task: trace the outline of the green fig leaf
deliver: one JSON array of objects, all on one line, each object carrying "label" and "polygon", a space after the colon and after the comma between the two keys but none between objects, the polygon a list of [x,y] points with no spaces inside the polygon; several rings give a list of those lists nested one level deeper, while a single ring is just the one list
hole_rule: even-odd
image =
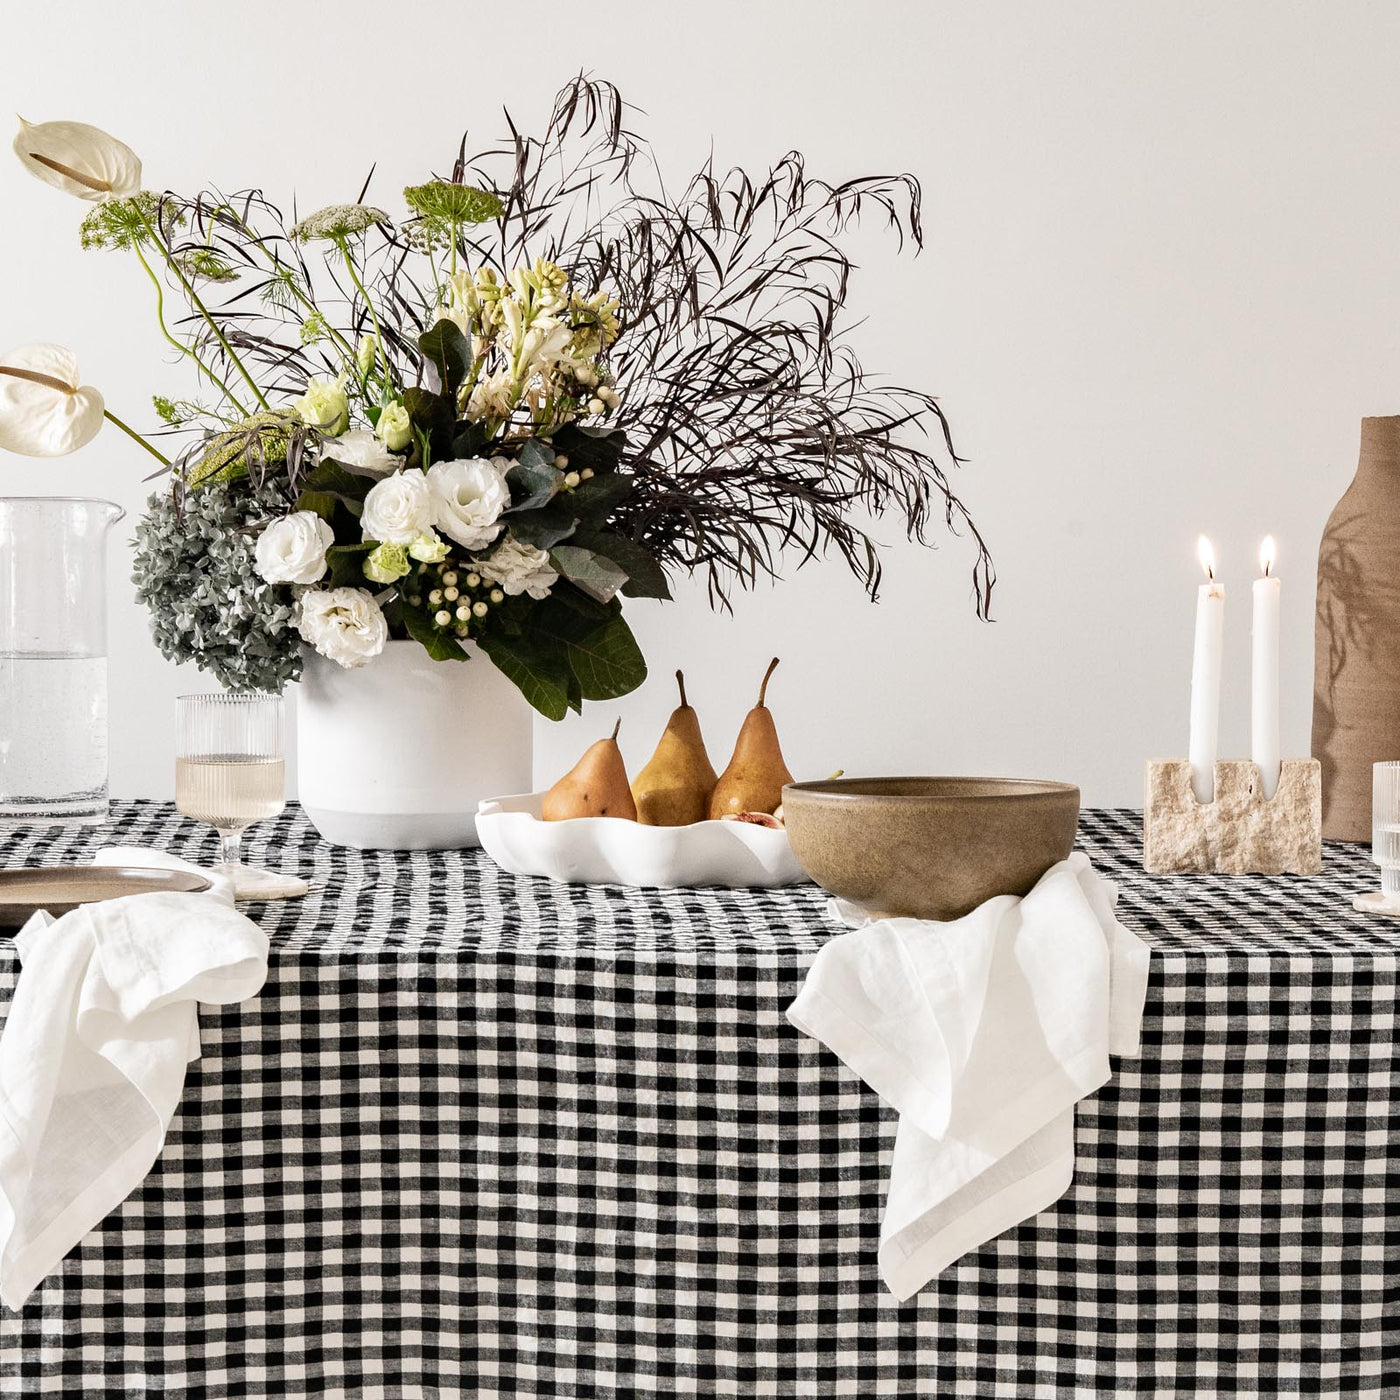
[{"label": "green fig leaf", "polygon": [[402,608],[402,622],[410,638],[420,643],[431,658],[436,661],[468,661],[470,657],[458,639],[438,628],[426,612],[405,603]]},{"label": "green fig leaf", "polygon": [[306,477],[297,502],[297,509],[311,511],[330,523],[337,505],[342,505],[355,517],[360,517],[364,499],[373,483],[366,478],[351,473],[333,460],[324,460]]},{"label": "green fig leaf", "polygon": [[567,663],[557,647],[542,646],[527,636],[508,636],[489,634],[480,639],[479,646],[496,667],[514,684],[532,707],[549,719],[561,720],[574,705],[572,699],[577,683],[571,674]]},{"label": "green fig leaf", "polygon": [[425,358],[435,368],[441,387],[441,397],[453,397],[465,378],[471,363],[471,347],[461,329],[451,319],[441,319],[418,338],[418,345]]}]

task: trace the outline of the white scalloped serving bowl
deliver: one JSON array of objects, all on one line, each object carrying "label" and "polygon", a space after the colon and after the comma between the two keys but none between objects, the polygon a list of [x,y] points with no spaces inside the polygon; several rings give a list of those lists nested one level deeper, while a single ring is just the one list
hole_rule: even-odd
[{"label": "white scalloped serving bowl", "polygon": [[706,821],[683,827],[656,827],[613,817],[590,817],[548,822],[541,819],[542,792],[482,800],[477,811],[477,832],[484,850],[506,871],[515,875],[542,876],[570,883],[609,883],[645,887],[723,886],[732,888],[771,887],[801,882],[808,878],[792,853],[786,831],[733,821]]}]

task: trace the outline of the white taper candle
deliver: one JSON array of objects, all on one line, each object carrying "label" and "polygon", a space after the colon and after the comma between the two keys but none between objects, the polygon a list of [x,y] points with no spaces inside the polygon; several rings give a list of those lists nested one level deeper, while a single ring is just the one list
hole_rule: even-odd
[{"label": "white taper candle", "polygon": [[1264,798],[1272,798],[1276,792],[1280,773],[1279,702],[1279,639],[1281,583],[1272,573],[1275,552],[1273,536],[1266,536],[1261,545],[1260,564],[1264,576],[1253,582],[1251,715],[1252,719],[1252,759],[1260,769]]},{"label": "white taper candle", "polygon": [[1208,803],[1214,800],[1214,770],[1218,749],[1219,711],[1223,640],[1225,590],[1215,579],[1214,553],[1210,541],[1201,535],[1198,542],[1198,556],[1208,580],[1198,591],[1191,690],[1189,760],[1192,766],[1192,785],[1198,802]]}]

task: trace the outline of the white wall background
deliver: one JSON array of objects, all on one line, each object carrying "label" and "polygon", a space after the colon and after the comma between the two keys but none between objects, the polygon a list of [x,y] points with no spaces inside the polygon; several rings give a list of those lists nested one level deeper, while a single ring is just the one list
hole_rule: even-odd
[{"label": "white wall background", "polygon": [[[1313,575],[1320,528],[1353,469],[1360,416],[1400,410],[1400,8],[1390,4],[972,3],[716,0],[678,5],[379,3],[46,3],[8,6],[0,111],[92,121],[122,137],[144,157],[149,185],[254,185],[304,210],[353,197],[374,160],[377,198],[450,163],[461,130],[497,137],[502,103],[539,125],[559,84],[580,67],[614,79],[637,107],[668,170],[685,173],[713,144],[718,161],[762,165],[794,146],[830,178],[907,167],[924,180],[929,249],[915,261],[867,238],[853,298],[866,365],[940,395],[968,464],[958,482],[994,549],[1000,574],[992,626],[973,619],[965,543],[890,549],[884,601],[872,608],[838,566],[810,567],[719,618],[696,590],[631,612],[655,679],[634,697],[537,732],[537,777],[549,780],[622,712],[628,759],[640,765],[672,704],[670,671],[684,665],[719,767],[767,657],[785,658],[771,695],[794,772],[970,771],[1077,779],[1090,802],[1136,804],[1144,756],[1184,752],[1197,532],[1215,538],[1230,596],[1222,749],[1248,749],[1248,591],[1260,535],[1277,535],[1284,588],[1284,751],[1307,751]],[[144,275],[121,255],[78,251],[79,204],[33,181],[0,158],[0,348],[46,338],[69,344],[116,411],[141,421],[150,395],[186,384],[161,350]],[[122,796],[170,793],[172,696],[206,682],[158,657],[126,581],[130,525],[122,525],[112,567],[113,792]],[[145,455],[111,431],[71,460],[0,459],[0,492],[105,494],[135,513],[144,497]]]}]

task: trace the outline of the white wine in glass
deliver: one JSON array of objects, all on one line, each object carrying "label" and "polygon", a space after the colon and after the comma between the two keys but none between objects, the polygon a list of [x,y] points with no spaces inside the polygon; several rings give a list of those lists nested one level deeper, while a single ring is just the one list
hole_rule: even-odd
[{"label": "white wine in glass", "polygon": [[213,826],[220,836],[221,854],[217,870],[232,881],[237,898],[262,899],[294,896],[306,893],[305,881],[248,866],[240,858],[241,835],[248,826],[277,815],[285,807],[285,770],[282,733],[282,702],[279,697],[259,694],[237,695],[214,693],[179,697],[176,770],[176,807],[184,816]]},{"label": "white wine in glass", "polygon": [[221,831],[240,831],[257,822],[276,816],[285,806],[285,765],[283,759],[217,755],[197,758],[179,757],[176,761],[176,803],[180,812],[191,819],[207,823]]}]

